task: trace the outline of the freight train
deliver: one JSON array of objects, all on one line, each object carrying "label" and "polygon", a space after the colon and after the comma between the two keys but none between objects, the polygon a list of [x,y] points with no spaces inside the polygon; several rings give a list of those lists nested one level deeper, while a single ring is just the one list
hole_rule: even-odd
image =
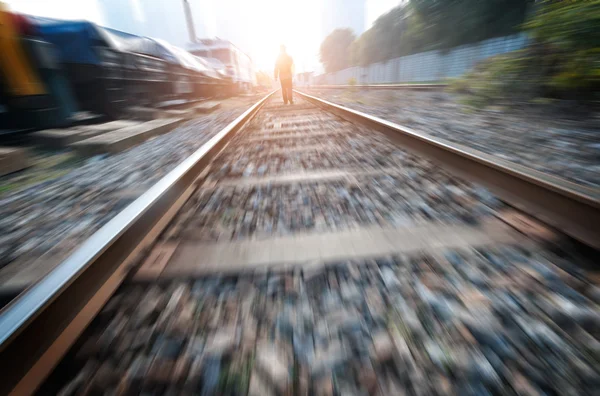
[{"label": "freight train", "polygon": [[257,83],[251,60],[232,45],[216,48],[210,57],[200,57],[163,41],[106,28],[87,21],[66,21],[11,13],[0,3],[0,49],[3,54],[0,64],[0,135],[7,130],[23,131],[70,126],[83,114],[92,114],[111,119],[124,117],[128,108],[138,106],[157,106],[162,103],[191,101],[237,90],[247,90]]},{"label": "freight train", "polygon": [[227,76],[231,78],[235,89],[240,92],[247,92],[257,85],[256,73],[252,58],[242,51],[230,42],[226,40],[216,38],[214,39],[201,39],[194,43],[188,45],[188,51],[194,55],[211,60],[216,65],[224,70]]}]

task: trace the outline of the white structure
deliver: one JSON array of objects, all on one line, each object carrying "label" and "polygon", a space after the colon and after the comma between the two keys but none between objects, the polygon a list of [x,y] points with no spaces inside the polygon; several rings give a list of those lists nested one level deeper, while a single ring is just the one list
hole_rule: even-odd
[{"label": "white structure", "polygon": [[309,87],[315,84],[315,79],[314,72],[304,72],[302,73],[297,73],[294,77],[294,85],[297,86]]},{"label": "white structure", "polygon": [[256,85],[256,73],[252,59],[229,41],[216,38],[214,39],[201,39],[195,43],[188,44],[188,51],[194,55],[209,59],[213,58],[222,63],[225,67],[227,75],[230,77],[240,90],[247,90]]},{"label": "white structure", "polygon": [[479,62],[489,57],[509,52],[523,48],[527,42],[527,36],[523,34],[495,38],[472,44],[465,45],[453,48],[446,52],[438,51],[429,51],[397,58],[382,62],[371,64],[365,67],[352,67],[337,72],[320,75],[315,77],[317,84],[334,85],[344,85],[349,83],[351,78],[359,84],[372,84],[438,81],[458,77],[467,72]]}]

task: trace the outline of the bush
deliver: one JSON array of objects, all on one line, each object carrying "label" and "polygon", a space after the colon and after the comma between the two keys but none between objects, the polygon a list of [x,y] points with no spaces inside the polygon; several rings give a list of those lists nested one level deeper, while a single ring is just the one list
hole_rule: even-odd
[{"label": "bush", "polygon": [[447,91],[454,93],[457,93],[464,94],[469,92],[469,88],[470,86],[469,81],[465,78],[456,78],[449,80],[448,83]]},{"label": "bush", "polygon": [[450,89],[456,92],[466,92],[475,97],[472,101],[476,103],[491,104],[508,100],[520,99],[529,101],[540,97],[585,100],[597,99],[600,88],[600,12],[600,0],[589,1],[542,1],[533,16],[525,25],[531,36],[531,41],[527,48],[488,59],[480,64],[460,81],[453,84]]},{"label": "bush", "polygon": [[459,93],[466,93],[475,97],[470,102],[479,104],[482,106],[517,100],[526,100],[541,95],[541,80],[538,72],[539,65],[535,58],[530,57],[527,50],[522,50],[490,58],[482,62],[469,73],[462,78],[451,83],[450,90]]}]

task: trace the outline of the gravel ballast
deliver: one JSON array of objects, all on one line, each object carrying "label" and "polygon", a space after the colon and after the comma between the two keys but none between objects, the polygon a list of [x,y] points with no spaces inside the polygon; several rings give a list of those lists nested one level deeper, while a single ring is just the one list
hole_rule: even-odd
[{"label": "gravel ballast", "polygon": [[321,90],[315,88],[304,91],[314,96],[376,116],[425,133],[473,148],[477,150],[588,186],[600,187],[600,115],[582,115],[541,105],[535,107],[531,105],[508,108],[492,107],[485,109],[476,109],[463,103],[464,97],[444,92],[430,92],[402,90],[367,90],[331,89]]},{"label": "gravel ballast", "polygon": [[[51,250],[59,256],[64,256],[103,225],[165,175],[259,99],[259,96],[250,98],[236,98],[226,101],[222,109],[208,115],[198,117],[169,132],[116,155],[101,155],[90,158],[78,168],[63,176],[46,181],[4,196],[0,200],[0,268],[17,261],[28,263]],[[0,273],[0,284],[3,277]]]},{"label": "gravel ballast", "polygon": [[91,394],[216,395],[514,395],[592,395],[600,384],[599,363],[600,292],[587,275],[569,262],[543,252],[513,247],[494,249],[448,251],[435,255],[394,256],[331,263],[314,270],[291,269],[283,272],[246,273],[235,277],[214,276],[201,279],[126,286],[108,303],[64,365],[69,377],[60,387],[62,396]]}]

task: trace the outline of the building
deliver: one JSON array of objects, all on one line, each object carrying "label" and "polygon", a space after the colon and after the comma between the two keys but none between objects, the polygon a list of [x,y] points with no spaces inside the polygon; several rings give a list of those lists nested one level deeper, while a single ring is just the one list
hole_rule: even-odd
[{"label": "building", "polygon": [[188,44],[186,49],[194,55],[212,60],[214,59],[223,64],[226,73],[240,90],[247,90],[257,85],[255,68],[251,57],[227,40],[217,38],[213,39],[201,39],[197,42]]},{"label": "building", "polygon": [[366,30],[366,0],[326,0],[323,2],[322,23],[321,35],[323,39],[334,30],[340,28],[351,28],[357,37]]},{"label": "building", "polygon": [[303,72],[301,73],[297,73],[294,78],[294,83],[296,86],[300,86],[309,87],[313,85],[314,85],[315,81],[314,82],[315,73],[313,72]]}]

